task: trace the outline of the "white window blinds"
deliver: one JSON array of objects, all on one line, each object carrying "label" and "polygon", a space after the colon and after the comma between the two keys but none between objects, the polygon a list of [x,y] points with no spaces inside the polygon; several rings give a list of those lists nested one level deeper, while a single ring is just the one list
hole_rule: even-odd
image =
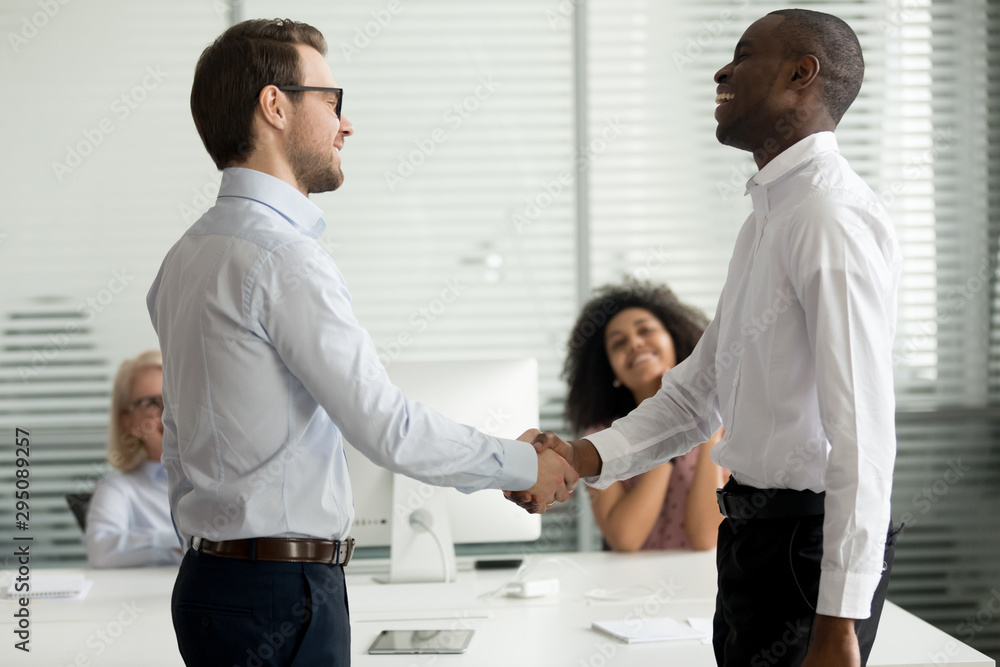
[{"label": "white window blinds", "polygon": [[[105,462],[111,382],[119,362],[157,344],[145,307],[145,294],[166,251],[194,219],[184,210],[214,199],[214,168],[203,150],[188,109],[191,73],[202,48],[229,24],[228,12],[205,0],[140,3],[111,0],[97,4],[14,0],[0,4],[0,33],[3,37],[0,77],[9,92],[0,131],[3,213],[0,219],[0,377],[0,518],[0,540],[9,543],[14,526],[14,430],[21,427],[31,434],[30,520],[28,533],[34,538],[32,565],[78,564],[84,559],[79,530],[65,503],[64,494],[86,492],[109,469]],[[0,570],[10,564],[3,555]]]},{"label": "white window blinds", "polygon": [[[895,356],[898,446],[893,495],[893,517],[908,524],[899,546],[888,597],[949,633],[969,640],[967,620],[982,609],[1000,574],[995,554],[1000,526],[996,489],[1000,479],[998,387],[1000,383],[1000,291],[997,286],[1000,209],[997,197],[1000,151],[998,79],[1000,5],[996,3],[909,0],[860,2],[800,2],[797,6],[835,13],[856,29],[866,56],[866,75],[861,94],[836,131],[842,152],[888,206],[905,258]],[[749,154],[718,145],[714,135],[714,72],[730,61],[735,44],[749,23],[782,5],[715,0],[694,4],[587,0],[590,133],[597,133],[601,116],[620,116],[623,133],[594,164],[589,183],[592,275],[595,286],[635,272],[668,283],[682,297],[713,315],[737,229],[751,208],[743,194],[745,181],[757,171]],[[1000,653],[1000,624],[994,621],[977,627],[971,642],[985,652]]]},{"label": "white window blinds", "polygon": [[[742,188],[755,169],[749,155],[716,143],[712,75],[727,61],[745,26],[779,5],[717,0],[701,2],[481,0],[248,1],[188,0],[163,3],[60,4],[50,16],[36,0],[13,0],[0,6],[0,28],[5,40],[0,73],[19,101],[8,105],[0,131],[6,158],[0,165],[6,208],[0,222],[0,323],[0,427],[41,429],[38,479],[52,562],[80,560],[79,534],[61,500],[99,475],[111,374],[119,361],[155,344],[142,299],[167,248],[214,199],[218,178],[190,120],[188,97],[194,64],[202,49],[229,24],[233,4],[241,18],[287,16],[313,23],[327,35],[332,71],[346,91],[344,112],[358,128],[342,155],[348,179],[341,191],[317,197],[330,226],[321,241],[340,265],[352,290],[356,311],[390,365],[394,360],[534,356],[539,360],[544,427],[561,428],[563,347],[577,309],[576,276],[589,275],[595,287],[631,273],[669,283],[683,299],[713,313],[737,229],[750,209]],[[997,563],[965,547],[971,538],[999,534],[996,404],[1000,397],[1000,291],[997,286],[1000,215],[999,117],[1000,9],[996,1],[877,0],[799,5],[839,14],[857,30],[869,64],[862,93],[837,132],[843,153],[889,206],[905,256],[896,362],[900,433],[894,513],[914,515],[892,592],[930,610],[956,591],[961,597],[934,621],[955,635],[959,614],[975,613],[984,582],[997,581]],[[586,13],[586,99],[574,94],[573,11]],[[575,515],[563,511],[546,522],[543,548],[574,548]],[[960,458],[975,469],[929,504],[914,501]],[[585,104],[586,192],[578,193],[574,165],[575,110]],[[589,244],[577,254],[578,194],[589,203]],[[9,509],[11,469],[0,460],[0,500]],[[1000,645],[1000,631],[977,635]]]},{"label": "white window blinds", "polygon": [[[110,1],[97,7],[73,3],[19,1],[2,4],[0,21],[7,51],[0,63],[4,83],[18,94],[18,103],[8,104],[0,131],[5,158],[0,165],[0,180],[4,185],[4,211],[0,229],[6,236],[0,244],[0,278],[7,289],[2,301],[5,309],[40,300],[62,301],[70,311],[83,313],[100,336],[102,352],[112,363],[157,344],[145,308],[145,294],[167,250],[194,219],[185,209],[197,205],[196,197],[214,199],[214,170],[191,121],[188,100],[193,66],[204,46],[228,25],[228,16],[202,0],[152,4]],[[9,44],[11,34],[31,36],[25,43]],[[57,8],[50,18],[41,5]]]},{"label": "white window blinds", "polygon": [[372,334],[387,365],[400,358],[413,360],[536,357],[539,363],[543,412],[547,421],[557,417],[562,343],[575,312],[572,54],[569,25],[552,27],[535,0],[395,2],[373,1],[334,3],[303,0],[282,3],[253,0],[243,3],[242,18],[288,16],[313,24],[325,34],[329,48],[327,59],[339,84],[345,89],[344,113],[357,127],[342,154],[346,181],[340,191],[315,197],[330,225],[322,240],[345,275],[353,295],[356,315]]},{"label": "white window blinds", "polygon": [[[900,407],[923,408],[939,405],[984,405],[986,398],[987,303],[997,258],[989,256],[987,203],[986,100],[987,88],[985,3],[905,2],[846,3],[802,2],[800,6],[841,15],[857,32],[866,56],[866,76],[860,95],[836,131],[842,152],[885,202],[895,223],[905,260],[896,351],[897,396]],[[589,0],[590,133],[599,133],[600,118],[621,117],[622,134],[594,164],[590,182],[592,275],[596,286],[635,272],[670,284],[680,296],[713,315],[737,230],[751,209],[743,185],[757,171],[749,154],[719,145],[714,135],[714,73],[731,59],[736,42],[750,22],[784,5],[721,1],[686,4]]]}]

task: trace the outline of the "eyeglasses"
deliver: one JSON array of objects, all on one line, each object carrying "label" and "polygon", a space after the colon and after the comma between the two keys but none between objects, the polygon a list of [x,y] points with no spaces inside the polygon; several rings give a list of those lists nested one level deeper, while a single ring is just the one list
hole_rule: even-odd
[{"label": "eyeglasses", "polygon": [[326,92],[335,94],[337,98],[335,113],[338,119],[341,119],[341,114],[343,98],[343,89],[339,88],[326,87],[306,86],[289,85],[287,86],[276,86],[279,90],[289,92],[296,92],[311,91]]},{"label": "eyeglasses", "polygon": [[158,396],[148,396],[137,399],[130,404],[129,409],[131,411],[138,410],[144,412],[150,412],[155,410],[162,414],[164,407],[162,396],[156,395]]}]

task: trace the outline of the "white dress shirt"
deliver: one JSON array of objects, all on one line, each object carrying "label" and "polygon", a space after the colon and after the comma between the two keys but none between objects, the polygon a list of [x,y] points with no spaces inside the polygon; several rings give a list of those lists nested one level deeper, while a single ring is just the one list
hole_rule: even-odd
[{"label": "white dress shirt", "polygon": [[834,135],[826,131],[803,139],[773,159],[747,185],[755,209],[739,233],[716,315],[691,356],[666,374],[660,391],[607,430],[588,437],[605,461],[595,487],[647,470],[708,440],[723,420],[725,436],[712,452],[713,461],[731,470],[739,483],[756,487],[825,491],[824,546],[817,613],[841,617],[868,618],[871,600],[881,574],[895,452],[894,395],[892,360],[901,259],[891,222],[876,196],[840,156]]},{"label": "white dress shirt", "polygon": [[434,485],[454,486],[466,491],[493,488],[524,490],[535,484],[538,456],[530,444],[493,437],[455,423],[404,396],[388,379],[371,338],[355,319],[345,281],[332,259],[315,241],[326,227],[319,208],[291,185],[256,170],[233,168],[224,170],[218,200],[169,251],[146,299],[163,355],[164,432],[162,461],[169,474],[170,504],[178,529],[187,544],[194,535],[216,541],[271,536],[341,539],[348,536],[355,513],[343,444],[344,437],[376,464]]},{"label": "white dress shirt", "polygon": [[176,564],[181,560],[180,543],[171,521],[167,492],[167,474],[159,462],[145,461],[132,471],[107,477],[99,481],[94,491],[88,510],[84,542],[90,565],[96,568],[154,566]]}]

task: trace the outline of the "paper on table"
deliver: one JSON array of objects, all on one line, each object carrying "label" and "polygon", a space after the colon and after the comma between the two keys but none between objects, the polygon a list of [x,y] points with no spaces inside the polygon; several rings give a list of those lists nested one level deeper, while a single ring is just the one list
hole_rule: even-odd
[{"label": "paper on table", "polygon": [[692,627],[705,633],[703,638],[701,643],[706,644],[711,643],[713,630],[713,618],[688,618],[687,621]]},{"label": "paper on table", "polygon": [[711,636],[711,631],[706,631],[668,617],[657,618],[601,621],[593,621],[592,627],[627,643],[631,643],[688,639],[703,639]]},{"label": "paper on table", "polygon": [[36,572],[31,574],[29,582],[30,586],[30,591],[18,591],[15,587],[19,582],[13,580],[7,590],[7,598],[18,598],[23,597],[32,599],[49,598],[84,599],[93,584],[92,580],[86,579],[82,573],[66,574]]}]

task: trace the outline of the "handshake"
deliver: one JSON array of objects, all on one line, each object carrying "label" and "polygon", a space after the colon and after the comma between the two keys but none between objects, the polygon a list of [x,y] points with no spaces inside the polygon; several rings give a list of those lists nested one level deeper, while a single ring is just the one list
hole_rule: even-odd
[{"label": "handshake", "polygon": [[555,502],[565,502],[572,495],[580,476],[600,475],[600,457],[593,445],[587,440],[566,442],[550,430],[543,433],[536,429],[530,429],[516,439],[533,444],[538,454],[538,473],[535,486],[523,491],[504,491],[505,497],[531,513],[542,513],[554,506]]}]

